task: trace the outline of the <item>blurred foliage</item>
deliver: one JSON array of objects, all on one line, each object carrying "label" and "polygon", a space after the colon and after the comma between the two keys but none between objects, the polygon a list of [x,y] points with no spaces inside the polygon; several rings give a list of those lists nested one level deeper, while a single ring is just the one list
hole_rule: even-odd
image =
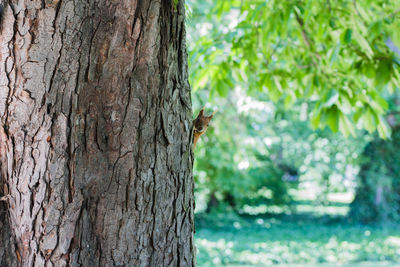
[{"label": "blurred foliage", "polygon": [[[272,216],[239,216],[233,213],[215,213],[208,215],[197,216],[196,246],[198,250],[197,259],[198,266],[271,266],[275,264],[297,264],[294,266],[327,266],[317,264],[326,263],[333,263],[328,266],[363,266],[367,267],[388,266],[397,266],[395,262],[400,262],[400,229],[398,225],[370,226],[344,223],[340,218],[328,216],[317,217],[313,216],[296,216],[290,215]],[[370,262],[370,264],[361,264],[357,262]]]},{"label": "blurred foliage", "polygon": [[[194,166],[196,204],[198,260],[199,266],[262,266],[285,263],[297,263],[316,264],[320,263],[351,264],[364,261],[376,262],[400,262],[400,229],[397,222],[400,218],[400,116],[400,101],[398,96],[400,84],[400,0],[292,0],[288,1],[230,0],[223,1],[199,0],[187,0],[187,11],[190,80],[193,90],[193,105],[196,112],[204,106],[207,111],[218,110],[207,132],[197,144]],[[373,226],[359,225],[359,223],[381,222]]]},{"label": "blurred foliage", "polygon": [[376,138],[366,146],[362,156],[362,163],[360,167],[360,171],[357,184],[356,196],[351,206],[351,210],[350,217],[357,220],[367,223],[375,222],[396,221],[400,221],[400,129],[400,125],[396,125],[393,130],[392,137],[390,140],[383,140]]},{"label": "blurred foliage", "polygon": [[[396,0],[373,1],[369,0],[335,1],[298,0],[288,1],[251,1],[239,0],[215,1],[207,0],[193,1],[188,0],[188,33],[190,76],[193,92],[193,101],[196,111],[205,105],[208,110],[219,109],[209,129],[196,148],[196,159],[194,168],[198,211],[205,210],[209,212],[220,205],[230,206],[239,213],[249,206],[265,205],[270,206],[289,206],[293,201],[293,190],[309,192],[318,202],[328,203],[329,192],[353,192],[357,183],[356,199],[351,208],[353,218],[368,222],[379,219],[396,218],[399,208],[396,167],[392,167],[400,160],[396,152],[396,133],[390,140],[380,140],[374,132],[377,128],[379,137],[387,137],[391,132],[390,114],[397,112],[400,105],[391,99],[394,92],[398,90],[400,79],[399,69],[400,61],[400,2]],[[382,203],[375,206],[377,194],[381,195]],[[361,167],[361,171],[357,181],[356,174]],[[339,130],[343,135],[333,134]]]},{"label": "blurred foliage", "polygon": [[[400,229],[398,223],[400,216],[400,101],[398,96],[400,84],[400,2],[396,0],[316,0],[264,1],[228,0],[224,1],[188,0],[188,33],[190,78],[193,89],[193,105],[196,111],[205,106],[207,111],[218,110],[208,130],[196,146],[194,167],[196,203],[196,236],[198,266],[269,266],[275,264],[317,264],[321,263],[348,264],[342,266],[359,266],[357,262],[373,262],[369,266],[382,266],[377,262],[384,262],[391,266],[400,260]],[[366,226],[358,223],[380,223]]]},{"label": "blurred foliage", "polygon": [[390,132],[383,116],[389,106],[383,97],[400,85],[399,67],[400,63],[400,2],[396,0],[293,0],[289,1],[233,0],[216,1],[208,0],[188,0],[187,4],[188,8],[190,78],[194,93],[206,87],[212,100],[216,95],[225,97],[235,88],[245,89],[249,96],[262,92],[268,92],[269,98],[274,101],[282,100],[288,107],[300,98],[309,100],[312,104],[313,109],[309,111],[311,125],[315,128],[328,126],[334,132],[339,130],[345,135],[355,135],[355,125],[366,128],[370,133],[377,129],[381,137],[387,137]]},{"label": "blurred foliage", "polygon": [[[285,108],[283,99],[273,104],[262,91],[258,93],[257,100],[253,97],[243,95],[240,89],[229,93],[226,98],[216,97],[219,108],[206,135],[197,144],[194,171],[196,181],[197,209],[210,211],[210,206],[216,206],[223,202],[228,204],[238,211],[242,210],[245,205],[257,205],[261,204],[276,205],[290,205],[292,198],[290,191],[310,187],[316,190],[315,194],[323,201],[329,191],[343,192],[352,187],[358,163],[357,158],[369,138],[362,136],[355,138],[347,138],[333,134],[329,129],[319,130],[314,130],[310,128],[307,117],[309,107],[307,103],[300,104],[296,103],[292,105],[290,109]],[[206,92],[202,93],[194,101],[197,106],[202,106],[202,101],[207,101]]]}]

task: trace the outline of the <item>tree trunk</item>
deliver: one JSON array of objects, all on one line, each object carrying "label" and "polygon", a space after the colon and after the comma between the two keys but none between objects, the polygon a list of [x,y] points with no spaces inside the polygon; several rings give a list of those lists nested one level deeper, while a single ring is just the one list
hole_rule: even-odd
[{"label": "tree trunk", "polygon": [[391,138],[386,140],[381,139],[377,136],[365,147],[362,156],[362,161],[358,175],[357,186],[354,199],[350,206],[350,211],[349,216],[351,220],[358,221],[365,223],[372,223],[393,221],[397,223],[400,219],[400,166],[398,162],[400,158],[400,127],[392,127]]},{"label": "tree trunk", "polygon": [[[194,266],[193,221],[194,202],[193,198],[192,155],[190,143],[192,122],[190,88],[188,83],[184,20],[184,3],[171,0],[153,1],[149,0],[93,1],[71,0],[11,0],[5,9],[0,40],[0,164],[3,201],[0,207],[0,266],[45,266]],[[8,233],[7,226],[11,229],[12,235]]]}]

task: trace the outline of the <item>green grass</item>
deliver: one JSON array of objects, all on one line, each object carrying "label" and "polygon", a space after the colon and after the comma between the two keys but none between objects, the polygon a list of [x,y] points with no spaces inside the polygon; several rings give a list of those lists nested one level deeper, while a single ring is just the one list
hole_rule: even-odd
[{"label": "green grass", "polygon": [[197,258],[198,266],[268,266],[276,264],[286,264],[286,266],[345,266],[349,267],[362,266],[372,267],[377,266],[400,266],[400,242],[400,225],[364,226],[350,223],[342,216],[299,214],[288,214],[253,215],[239,216],[232,212],[223,213],[219,212],[207,215],[201,214],[196,216],[196,243],[198,250]]}]

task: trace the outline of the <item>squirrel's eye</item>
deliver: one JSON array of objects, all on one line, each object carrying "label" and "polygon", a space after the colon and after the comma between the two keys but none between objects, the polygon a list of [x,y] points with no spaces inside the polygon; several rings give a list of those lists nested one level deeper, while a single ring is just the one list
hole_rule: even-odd
[{"label": "squirrel's eye", "polygon": [[198,128],[199,129],[197,130],[201,132],[203,129],[203,127],[201,126]]}]

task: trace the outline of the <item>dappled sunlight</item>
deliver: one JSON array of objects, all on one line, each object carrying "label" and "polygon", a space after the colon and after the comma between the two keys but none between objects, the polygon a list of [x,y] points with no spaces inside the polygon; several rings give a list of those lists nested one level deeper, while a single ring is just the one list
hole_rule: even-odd
[{"label": "dappled sunlight", "polygon": [[400,261],[400,85],[400,2],[396,0],[374,1],[368,0],[346,1],[235,1],[188,0],[188,36],[190,80],[193,91],[193,107],[195,112],[204,106],[211,110],[218,109],[207,135],[196,148],[193,173],[195,178],[197,255],[199,266],[267,266],[278,264],[285,266],[349,266],[396,266]]},{"label": "dappled sunlight", "polygon": [[[198,260],[199,266],[207,266],[211,262],[218,266],[266,266],[276,264],[329,264],[349,264],[357,262],[366,262],[368,266],[385,266],[386,262],[400,262],[400,226],[392,224],[371,226],[346,223],[346,216],[349,208],[348,203],[354,197],[350,194],[336,194],[330,193],[330,205],[312,205],[313,201],[303,194],[296,194],[297,202],[291,208],[287,207],[270,206],[263,204],[255,206],[245,205],[240,216],[228,210],[224,213],[198,214],[197,219],[196,241],[198,252]],[[368,262],[375,262],[377,265],[368,265]]]},{"label": "dappled sunlight", "polygon": [[305,213],[310,212],[314,212],[319,215],[345,215],[349,212],[349,207],[347,206],[341,206],[343,207],[337,206],[328,206],[302,205],[301,204],[296,206],[297,211]]},{"label": "dappled sunlight", "polygon": [[[226,221],[223,228],[216,228],[208,223],[209,227],[203,228],[204,221],[199,221],[200,227],[198,227],[196,243],[198,248],[199,266],[211,261],[222,265],[236,264],[245,265],[279,264],[300,263],[346,263],[368,261],[400,261],[400,228],[396,227],[386,229],[356,225],[345,225],[337,224],[324,225],[319,219],[308,218],[299,224],[289,218],[280,220],[260,218],[252,219],[240,219],[233,222]],[[233,225],[240,223],[243,227],[238,228]]]},{"label": "dappled sunlight", "polygon": [[398,247],[398,252],[400,255],[400,236],[391,236],[389,237],[385,240],[385,242],[386,244],[396,246]]}]

